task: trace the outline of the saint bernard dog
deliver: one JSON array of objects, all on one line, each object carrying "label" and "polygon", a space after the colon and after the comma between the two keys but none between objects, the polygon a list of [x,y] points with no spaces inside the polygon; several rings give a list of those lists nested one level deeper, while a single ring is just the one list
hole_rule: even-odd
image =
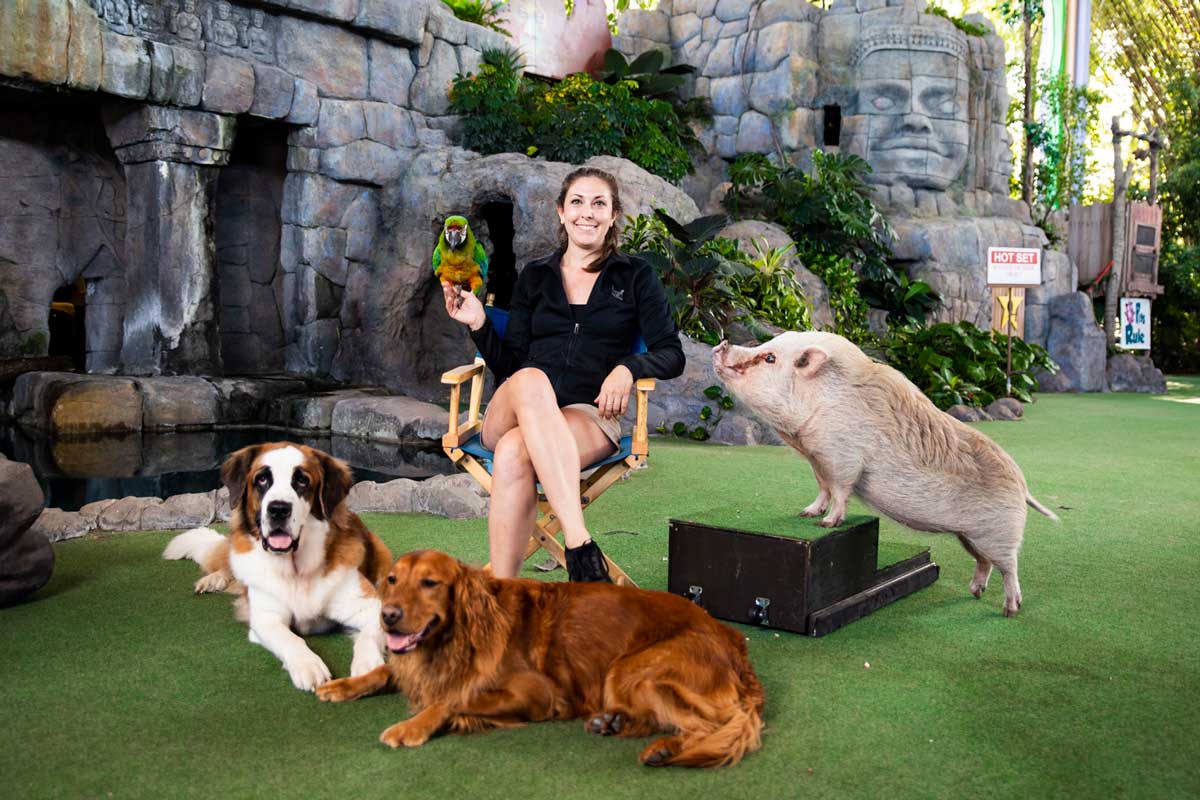
[{"label": "saint bernard dog", "polygon": [[249,446],[230,455],[221,469],[221,479],[229,491],[231,513],[229,538],[209,528],[192,529],[172,539],[163,554],[164,559],[193,559],[208,573],[196,583],[196,592],[239,590],[238,617],[249,624],[249,641],[260,644],[278,657],[298,690],[311,691],[332,677],[327,665],[306,644],[300,635],[324,632],[342,627],[355,630],[351,676],[362,675],[383,664],[384,636],[380,623],[381,605],[375,587],[390,571],[392,559],[389,549],[343,502],[351,485],[351,472],[343,462],[307,446],[282,442]]}]

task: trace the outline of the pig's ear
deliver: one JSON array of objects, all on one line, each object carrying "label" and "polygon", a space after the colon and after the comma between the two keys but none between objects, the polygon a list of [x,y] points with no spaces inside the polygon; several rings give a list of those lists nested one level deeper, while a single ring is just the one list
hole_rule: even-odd
[{"label": "pig's ear", "polygon": [[829,353],[818,346],[808,346],[795,359],[794,365],[799,374],[807,378],[815,376],[829,360]]}]

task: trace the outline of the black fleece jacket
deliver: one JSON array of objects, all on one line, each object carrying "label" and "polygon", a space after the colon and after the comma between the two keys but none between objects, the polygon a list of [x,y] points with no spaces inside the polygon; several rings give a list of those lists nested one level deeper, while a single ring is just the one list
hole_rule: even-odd
[{"label": "black fleece jacket", "polygon": [[[490,320],[470,336],[499,383],[521,368],[536,367],[548,375],[560,407],[578,403],[593,404],[603,382],[616,364],[626,365],[635,380],[646,377],[668,379],[681,375],[686,361],[662,284],[650,264],[636,257],[615,252],[605,260],[580,321],[576,323],[561,281],[561,251],[527,264],[516,281],[509,309],[510,315],[504,339],[499,337]],[[648,351],[637,355],[630,352],[639,331]]]}]

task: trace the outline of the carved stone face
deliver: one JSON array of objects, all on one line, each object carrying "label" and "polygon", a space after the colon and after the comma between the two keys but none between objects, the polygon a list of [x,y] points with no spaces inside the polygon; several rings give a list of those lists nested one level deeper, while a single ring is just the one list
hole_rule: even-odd
[{"label": "carved stone face", "polygon": [[871,181],[886,184],[904,183],[916,188],[943,190],[961,174],[966,164],[969,138],[968,107],[968,74],[966,64],[950,53],[918,50],[877,50],[867,54],[859,64],[856,88],[860,135],[859,149],[874,171]]}]

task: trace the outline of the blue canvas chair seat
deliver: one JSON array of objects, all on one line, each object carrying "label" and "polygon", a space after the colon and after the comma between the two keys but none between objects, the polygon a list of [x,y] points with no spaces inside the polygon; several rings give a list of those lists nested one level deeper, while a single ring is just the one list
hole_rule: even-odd
[{"label": "blue canvas chair seat", "polygon": [[[482,419],[480,415],[484,373],[484,360],[477,354],[474,362],[443,373],[442,382],[450,386],[449,426],[441,442],[447,455],[470,474],[490,493],[493,453],[484,447],[480,438]],[[581,472],[580,501],[585,510],[602,494],[628,472],[644,464],[648,456],[647,410],[649,392],[655,388],[655,379],[639,379],[635,384],[636,412],[633,434],[621,437],[617,452],[588,466]],[[538,516],[526,554],[526,560],[540,549],[544,549],[565,568],[565,551],[557,536],[562,526],[543,495],[539,484]],[[487,313],[498,335],[503,339],[508,319],[507,312],[489,306]],[[611,576],[616,583],[636,586],[622,568],[605,555]],[[461,389],[469,380],[471,384],[466,423],[460,421]],[[647,351],[640,334],[630,352],[638,353]]]}]

